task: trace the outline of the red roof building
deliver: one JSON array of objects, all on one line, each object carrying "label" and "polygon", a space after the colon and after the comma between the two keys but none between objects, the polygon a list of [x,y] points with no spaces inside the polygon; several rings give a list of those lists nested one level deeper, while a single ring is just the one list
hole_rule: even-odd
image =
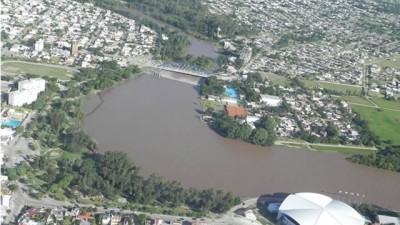
[{"label": "red roof building", "polygon": [[236,117],[246,117],[247,115],[246,109],[242,107],[230,105],[225,105],[225,109],[227,112],[229,116]]},{"label": "red roof building", "polygon": [[89,220],[94,219],[94,216],[90,213],[86,213],[79,215],[75,218],[78,220],[87,220],[85,221]]}]

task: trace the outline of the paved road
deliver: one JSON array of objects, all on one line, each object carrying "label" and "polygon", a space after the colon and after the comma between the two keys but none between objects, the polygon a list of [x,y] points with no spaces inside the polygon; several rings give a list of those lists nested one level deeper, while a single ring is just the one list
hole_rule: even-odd
[{"label": "paved road", "polygon": [[347,102],[350,104],[354,105],[358,105],[366,107],[374,108],[379,109],[389,110],[393,111],[400,112],[400,110],[388,108],[380,107],[377,105],[372,101],[368,99],[371,103],[375,105],[375,106],[368,105],[357,103]]},{"label": "paved road", "polygon": [[352,87],[362,88],[362,87],[361,85],[357,85],[342,83],[335,82],[325,81],[317,81],[321,83],[326,83],[340,85]]},{"label": "paved road", "polygon": [[[57,207],[70,207],[78,205],[79,207],[86,206],[92,206],[94,205],[73,204],[69,202],[58,201],[50,198],[45,198],[38,200],[30,198],[27,194],[28,187],[23,184],[19,183],[18,184],[20,188],[14,192],[13,198],[11,202],[11,212],[3,222],[8,223],[16,220],[20,212],[24,206],[30,206],[50,208]],[[234,212],[236,210],[243,207],[256,207],[257,198],[253,198],[244,201],[244,205],[240,204],[240,205],[235,206],[225,214],[222,215],[216,214],[208,218],[200,218],[204,222],[211,225],[224,225],[228,224],[233,225],[251,225],[261,225],[261,222],[249,220],[241,216],[236,215]],[[100,213],[110,212],[111,210],[122,213],[127,214],[144,214],[148,215],[151,219],[161,219],[169,221],[180,220],[192,222],[200,219],[196,218],[181,216],[166,215],[160,214],[151,214],[143,212],[137,211],[125,210],[121,210],[117,208],[109,208],[97,207],[97,212]]]},{"label": "paved road", "polygon": [[39,200],[35,199],[29,197],[27,193],[29,188],[25,185],[21,183],[17,182],[17,183],[19,187],[13,194],[10,205],[11,212],[9,213],[4,221],[7,225],[7,223],[15,221],[20,212],[24,206],[28,206],[45,207],[50,208],[58,206],[63,206],[67,207],[69,206],[73,206],[73,204],[66,202],[59,201],[49,198],[44,198]]},{"label": "paved road", "polygon": [[328,144],[324,144],[314,143],[304,142],[286,141],[276,141],[275,144],[278,145],[295,144],[301,144],[311,146],[317,146],[332,147],[349,148],[356,149],[360,149],[376,151],[377,149],[374,147],[355,146],[339,145],[341,144],[336,145]]},{"label": "paved road", "polygon": [[[27,155],[37,154],[38,152],[39,151],[34,152],[29,148],[29,144],[30,140],[24,137],[20,134],[17,134],[13,139],[8,146],[3,147],[4,155],[8,158],[8,162],[6,162],[6,166],[11,167],[15,167],[13,166],[17,165],[15,164],[25,159],[20,155],[28,156]],[[21,125],[22,126],[26,127],[26,126],[31,120],[35,113],[36,112],[31,112],[23,121]]]}]

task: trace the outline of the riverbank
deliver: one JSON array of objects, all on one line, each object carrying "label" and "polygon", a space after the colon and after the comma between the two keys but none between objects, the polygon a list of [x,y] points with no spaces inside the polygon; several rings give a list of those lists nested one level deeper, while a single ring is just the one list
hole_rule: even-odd
[{"label": "riverbank", "polygon": [[330,144],[314,143],[310,143],[302,141],[302,142],[294,140],[279,140],[275,142],[275,146],[284,146],[307,150],[325,152],[333,152],[342,154],[346,155],[361,154],[371,154],[375,153],[378,149],[375,147],[356,146],[352,145]]},{"label": "riverbank", "polygon": [[[103,153],[110,149],[118,149],[127,153],[141,169],[140,176],[146,177],[153,173],[158,174],[168,180],[176,180],[186,188],[194,187],[202,189],[213,188],[229,191],[238,196],[255,196],[267,193],[282,192],[294,193],[302,191],[338,193],[339,190],[348,191],[366,195],[365,202],[392,209],[399,210],[400,200],[392,197],[397,196],[400,183],[400,174],[347,162],[342,154],[328,154],[316,151],[302,151],[283,146],[268,148],[224,138],[209,129],[207,124],[199,122],[201,107],[198,92],[190,85],[168,79],[161,79],[151,75],[129,80],[117,88],[102,94],[104,102],[99,109],[84,121],[84,131],[99,141],[98,152]],[[88,96],[83,103],[85,112],[90,111],[99,104],[98,96]],[[385,192],[379,192],[381,184],[385,184]]]}]

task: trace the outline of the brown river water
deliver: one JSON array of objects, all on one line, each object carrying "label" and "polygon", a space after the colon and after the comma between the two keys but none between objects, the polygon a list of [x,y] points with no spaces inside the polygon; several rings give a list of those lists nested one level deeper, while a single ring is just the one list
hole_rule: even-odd
[{"label": "brown river water", "polygon": [[[230,191],[239,196],[254,196],[276,192],[303,192],[307,191],[323,193],[336,198],[339,190],[366,195],[362,201],[375,204],[395,210],[400,210],[400,174],[355,164],[346,161],[343,155],[332,153],[324,153],[280,147],[266,148],[220,137],[199,120],[199,97],[194,86],[176,81],[147,75],[131,79],[97,95],[87,97],[84,103],[84,109],[87,114],[84,124],[84,130],[99,141],[99,151],[117,150],[127,152],[137,165],[141,167],[141,176],[147,176],[153,172],[167,179],[178,180],[184,187],[215,188]],[[361,200],[353,197],[352,202]]]}]

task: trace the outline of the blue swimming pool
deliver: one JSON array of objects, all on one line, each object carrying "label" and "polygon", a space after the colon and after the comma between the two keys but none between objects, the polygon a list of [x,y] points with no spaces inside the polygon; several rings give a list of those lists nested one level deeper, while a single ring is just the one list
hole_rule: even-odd
[{"label": "blue swimming pool", "polygon": [[230,96],[230,97],[238,99],[239,97],[239,96],[236,90],[231,86],[227,89],[225,89],[224,94]]},{"label": "blue swimming pool", "polygon": [[8,127],[17,128],[21,123],[21,121],[19,120],[9,120],[7,121],[1,121],[1,125],[4,126]]}]

